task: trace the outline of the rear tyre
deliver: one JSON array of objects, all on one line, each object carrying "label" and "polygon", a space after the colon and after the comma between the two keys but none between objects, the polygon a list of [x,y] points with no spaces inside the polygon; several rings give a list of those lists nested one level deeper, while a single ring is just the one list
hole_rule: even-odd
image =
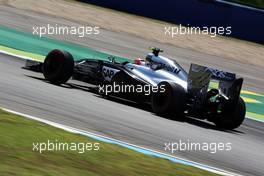
[{"label": "rear tyre", "polygon": [[165,116],[169,116],[174,118],[178,118],[183,117],[185,108],[186,97],[186,93],[184,89],[179,85],[175,83],[169,82],[162,82],[158,84],[159,90],[158,92],[154,93],[153,94],[151,100],[151,104],[153,112],[159,115]]},{"label": "rear tyre", "polygon": [[43,67],[43,74],[45,78],[45,79],[54,84],[62,84],[68,81],[72,75],[73,73],[74,64],[74,60],[71,54],[65,51],[61,51],[61,50],[60,50],[57,49],[53,50],[46,56]]},{"label": "rear tyre", "polygon": [[245,118],[246,110],[246,108],[245,103],[241,97],[240,97],[238,102],[236,106],[233,111],[224,114],[220,117],[216,118],[216,120],[214,120],[215,125],[219,128],[230,130],[234,129],[240,126],[243,122]]}]

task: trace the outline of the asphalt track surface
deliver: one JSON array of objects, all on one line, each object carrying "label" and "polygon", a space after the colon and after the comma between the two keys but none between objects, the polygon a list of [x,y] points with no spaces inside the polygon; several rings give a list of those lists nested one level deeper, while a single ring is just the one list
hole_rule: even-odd
[{"label": "asphalt track surface", "polygon": [[[23,60],[0,54],[0,106],[20,112],[88,131],[100,134],[117,139],[164,152],[164,142],[176,142],[183,141],[215,143],[232,143],[232,151],[218,151],[214,154],[204,151],[178,151],[174,155],[245,175],[257,175],[262,176],[264,173],[264,154],[263,150],[264,142],[264,128],[262,123],[247,119],[241,127],[234,131],[220,131],[214,128],[211,124],[191,119],[187,119],[183,121],[174,121],[162,118],[153,114],[146,108],[142,109],[135,104],[113,99],[105,99],[90,91],[89,86],[80,82],[71,80],[67,85],[57,86],[45,82],[41,74],[28,71],[20,68],[25,64]],[[80,43],[95,48],[100,48],[105,51],[130,57],[136,56],[136,54],[145,52],[145,47],[156,43],[154,42],[145,40],[108,31],[104,31],[104,36],[92,36],[88,41],[72,39],[73,42]],[[215,56],[210,56],[180,48],[175,48],[171,46],[167,46],[169,55],[177,56],[182,64],[187,67],[190,62],[197,58],[195,61],[223,67],[228,67],[228,69],[239,73],[247,79],[246,85],[250,88],[262,91],[263,87],[260,71],[260,68],[253,69],[240,63],[232,63],[232,61],[223,64],[223,59],[216,63],[209,59]],[[32,30],[32,25],[58,22],[71,24],[73,23],[66,20],[43,16],[39,14],[28,13],[8,7],[0,6],[0,20],[2,25],[17,28],[26,31]],[[163,48],[167,47],[165,44],[159,44]]]},{"label": "asphalt track surface", "polygon": [[172,121],[155,115],[148,111],[148,108],[142,109],[135,104],[113,99],[106,99],[99,96],[91,91],[90,86],[77,81],[71,80],[68,84],[60,86],[53,85],[43,80],[42,74],[29,71],[20,68],[25,64],[23,60],[1,54],[0,57],[0,106],[66,125],[96,133],[135,144],[164,152],[164,142],[176,142],[183,141],[215,143],[232,143],[232,151],[218,151],[214,154],[206,151],[179,151],[174,155],[224,169],[237,172],[246,175],[263,175],[264,171],[264,156],[263,152],[264,140],[263,124],[250,120],[246,120],[242,126],[235,131],[220,131],[215,129],[213,125],[200,121],[189,119],[182,121]]}]

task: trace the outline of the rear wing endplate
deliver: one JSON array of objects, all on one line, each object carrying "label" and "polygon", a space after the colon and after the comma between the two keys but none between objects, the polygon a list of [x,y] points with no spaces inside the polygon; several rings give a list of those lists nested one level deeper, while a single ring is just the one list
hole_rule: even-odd
[{"label": "rear wing endplate", "polygon": [[209,88],[209,84],[212,80],[216,80],[217,83],[218,81],[218,87],[213,87],[218,89],[221,95],[225,96],[226,99],[231,99],[235,101],[238,100],[243,82],[243,78],[236,78],[236,74],[215,69],[195,64],[191,64],[187,83],[188,81],[187,89],[190,94],[195,96],[200,94],[201,97],[201,95],[206,96],[207,92]]}]

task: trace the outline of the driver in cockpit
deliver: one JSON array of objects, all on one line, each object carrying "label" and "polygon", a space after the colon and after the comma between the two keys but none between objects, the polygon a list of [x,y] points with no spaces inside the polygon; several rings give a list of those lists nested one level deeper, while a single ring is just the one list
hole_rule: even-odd
[{"label": "driver in cockpit", "polygon": [[160,68],[163,62],[163,59],[159,57],[159,53],[164,51],[160,49],[155,47],[151,47],[150,49],[152,50],[152,53],[148,53],[148,56],[147,54],[145,61],[146,59],[146,65],[148,65],[153,69],[157,69],[159,66]]},{"label": "driver in cockpit", "polygon": [[164,51],[160,49],[155,47],[150,47],[150,50],[152,50],[152,52],[147,54],[146,59],[145,57],[145,61],[139,58],[136,58],[134,62],[135,64],[140,65],[145,65],[149,66],[154,69],[156,69],[156,68],[161,66],[164,61],[163,60],[159,55],[160,52],[162,52]]}]

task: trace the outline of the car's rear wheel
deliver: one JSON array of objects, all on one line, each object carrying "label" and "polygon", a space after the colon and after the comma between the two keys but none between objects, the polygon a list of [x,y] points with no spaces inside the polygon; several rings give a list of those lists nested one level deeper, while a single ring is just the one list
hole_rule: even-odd
[{"label": "car's rear wheel", "polygon": [[159,90],[158,92],[153,92],[153,94],[151,100],[151,104],[153,112],[159,114],[157,115],[169,116],[175,118],[179,118],[183,116],[184,114],[186,98],[186,93],[184,89],[179,85],[175,83],[171,82],[162,82],[158,84]]},{"label": "car's rear wheel", "polygon": [[245,118],[246,110],[246,108],[245,103],[241,97],[240,97],[236,106],[232,111],[227,112],[223,113],[220,117],[218,117],[213,121],[218,128],[226,129],[231,130],[236,128],[240,126],[243,122]]},{"label": "car's rear wheel", "polygon": [[46,80],[47,80],[54,84],[62,84],[68,81],[72,75],[73,74],[74,62],[73,56],[69,53],[65,51],[61,51],[61,50],[60,50],[57,49],[53,50],[46,56],[43,67],[43,74]]}]

